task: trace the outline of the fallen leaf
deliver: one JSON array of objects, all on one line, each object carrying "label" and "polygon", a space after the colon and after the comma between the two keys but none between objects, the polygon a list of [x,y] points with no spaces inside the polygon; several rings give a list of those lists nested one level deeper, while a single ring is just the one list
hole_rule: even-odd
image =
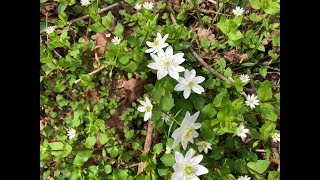
[{"label": "fallen leaf", "polygon": [[100,32],[102,33],[97,33],[96,35],[95,46],[95,50],[98,56],[100,57],[104,55],[105,50],[108,45],[108,43],[110,40],[111,39],[106,37],[106,33],[104,32]]},{"label": "fallen leaf", "polygon": [[207,29],[200,27],[196,28],[195,29],[195,30],[197,34],[200,39],[205,39],[209,41],[210,42],[214,40],[215,38],[215,36],[210,29]]},{"label": "fallen leaf", "polygon": [[47,123],[45,120],[40,120],[40,130],[42,130],[46,127]]}]

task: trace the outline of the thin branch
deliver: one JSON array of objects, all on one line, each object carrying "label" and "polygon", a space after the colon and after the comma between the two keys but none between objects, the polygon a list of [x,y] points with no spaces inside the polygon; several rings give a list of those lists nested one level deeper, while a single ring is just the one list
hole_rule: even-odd
[{"label": "thin branch", "polygon": [[[99,72],[105,68],[106,68],[106,66],[102,66],[97,69],[93,71],[88,74],[86,74],[90,76]],[[73,83],[76,84],[78,83],[82,80],[80,78],[78,79]]]},{"label": "thin branch", "polygon": [[[152,120],[151,122],[150,119],[148,122],[147,133],[144,146],[144,152],[147,153],[151,150],[150,149],[152,142],[152,136],[153,128],[154,124]],[[138,170],[137,175],[143,172],[145,167],[148,165],[144,162],[140,162],[138,166]]]},{"label": "thin branch", "polygon": [[194,56],[200,63],[200,64],[210,71],[210,72],[219,78],[224,81],[231,81],[229,80],[225,77],[216,71],[201,58],[191,47],[190,49],[191,51]]},{"label": "thin branch", "polygon": [[[120,3],[115,3],[111,5],[106,7],[106,8],[101,9],[98,13],[99,14],[107,11],[113,8],[118,6],[119,4]],[[75,19],[68,22],[66,22],[71,24],[78,21],[86,19],[90,17],[89,15],[86,15]],[[45,29],[44,29],[39,32],[41,33],[45,32]],[[54,29],[58,28],[56,27],[58,26],[53,26]]]},{"label": "thin branch", "polygon": [[[230,80],[225,77],[216,71],[201,58],[190,46],[190,49],[195,58],[200,62],[200,64],[210,71],[210,72],[222,80],[227,82],[228,81],[232,83],[233,85],[233,81]],[[241,95],[242,95],[247,99],[248,96],[247,95],[243,90],[241,93]]]},{"label": "thin branch", "polygon": [[176,25],[177,25],[177,22],[172,13],[170,13],[170,17],[173,24]]},{"label": "thin branch", "polygon": [[219,13],[220,15],[220,12],[224,4],[222,4],[216,13],[216,14],[213,20],[212,19],[212,23],[214,23],[218,15]]}]

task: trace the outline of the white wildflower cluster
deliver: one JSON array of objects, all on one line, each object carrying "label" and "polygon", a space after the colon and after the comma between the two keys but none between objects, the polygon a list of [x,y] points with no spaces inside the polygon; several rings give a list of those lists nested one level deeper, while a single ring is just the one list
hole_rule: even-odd
[{"label": "white wildflower cluster", "polygon": [[[186,100],[190,95],[193,92],[197,94],[201,94],[204,92],[204,88],[200,84],[206,79],[201,76],[196,76],[196,72],[194,69],[189,70],[180,65],[185,61],[184,54],[181,52],[174,54],[173,49],[166,41],[169,35],[167,33],[163,37],[159,32],[157,35],[153,41],[154,42],[147,41],[146,43],[149,48],[144,53],[150,53],[150,55],[154,61],[150,63],[146,66],[157,71],[157,79],[160,80],[168,75],[179,83],[174,88],[175,91],[183,91],[183,96]],[[173,166],[174,172],[172,175],[171,179],[174,180],[186,179],[193,180],[199,179],[198,176],[208,173],[208,169],[199,164],[203,159],[203,155],[198,155],[193,157],[196,153],[195,149],[190,148],[185,155],[185,156],[179,152],[175,151],[175,163]],[[201,123],[197,123],[196,121],[200,113],[199,111],[192,115],[188,112],[186,112],[185,116],[180,125],[176,130],[174,130],[171,136],[174,139],[172,147],[167,146],[165,153],[170,154],[172,150],[180,144],[182,145],[183,150],[186,150],[189,143],[193,144],[199,135],[198,131],[201,127]],[[139,112],[144,112],[144,122],[151,118],[153,106],[151,101],[147,96],[144,101],[140,101],[141,106],[137,107]],[[212,143],[204,141],[200,141],[196,143],[199,152],[203,151],[207,154],[212,148]],[[241,123],[234,133],[243,140],[246,138],[249,130]],[[256,96],[253,94],[247,96],[246,99],[245,104],[251,108],[253,108],[257,105],[259,105],[259,101]],[[250,80],[249,76],[244,74],[239,77],[245,86]],[[161,119],[166,122],[169,122],[171,115],[163,112]],[[249,180],[251,178],[247,176],[241,176],[237,179]],[[152,9],[148,3],[144,3],[142,7]],[[136,3],[135,9],[140,10],[142,5]],[[184,76],[180,77],[180,72],[184,72]],[[277,139],[276,135],[272,136],[273,140]],[[235,13],[239,14],[241,13],[237,12]]]},{"label": "white wildflower cluster", "polygon": [[144,2],[142,6],[140,3],[136,3],[134,7],[136,10],[141,10],[142,7],[148,10],[152,10],[154,6],[153,2]]}]

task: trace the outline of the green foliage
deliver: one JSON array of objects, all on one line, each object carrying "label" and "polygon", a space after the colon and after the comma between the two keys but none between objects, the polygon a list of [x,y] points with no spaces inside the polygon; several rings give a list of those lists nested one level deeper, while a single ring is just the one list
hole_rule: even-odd
[{"label": "green foliage", "polygon": [[[280,132],[280,93],[279,84],[280,41],[279,0],[254,0],[234,2],[228,0],[211,5],[215,9],[221,11],[213,16],[202,10],[208,10],[200,0],[194,0],[169,7],[163,2],[158,2],[151,11],[144,8],[138,10],[134,8],[135,4],[143,1],[124,0],[125,4],[103,12],[99,11],[117,1],[112,0],[92,1],[90,5],[84,6],[74,0],[58,0],[53,7],[54,14],[49,12],[47,22],[42,9],[53,3],[45,0],[40,0],[41,9],[40,38],[40,179],[100,179],[129,180],[170,179],[175,170],[171,167],[176,163],[175,152],[179,152],[185,155],[190,148],[196,149],[196,155],[203,155],[203,160],[199,163],[208,169],[208,174],[202,175],[200,179],[220,179],[225,180],[236,179],[247,174],[252,179],[265,179],[272,180],[280,178],[280,168],[268,160],[276,143],[272,141],[272,134]],[[197,76],[203,76],[206,80],[199,84],[205,90],[200,95],[192,91],[188,99],[184,98],[183,93],[173,90],[179,82],[168,75],[160,80],[156,77],[157,70],[150,69],[147,65],[155,60],[145,51],[150,48],[146,42],[155,42],[157,33],[169,35],[166,41],[173,49],[173,54],[183,53],[185,61],[180,65],[186,69],[196,71]],[[200,115],[195,122],[202,125],[196,131],[199,135],[190,142],[185,150],[179,145],[171,150],[174,141],[172,134],[181,124],[188,110],[191,115],[199,111]],[[145,112],[139,112],[138,108],[145,96],[149,97],[153,106],[151,118],[144,122]],[[210,72],[201,64],[191,52],[190,47],[212,68],[231,82],[226,82]],[[144,152],[148,125],[153,122],[153,132],[149,153]],[[248,107],[244,93],[248,95],[255,95],[260,103],[253,108]],[[202,141],[210,143],[212,148],[207,153],[199,151],[198,143]],[[243,83],[239,75],[245,74],[250,70],[254,86],[250,83]],[[242,124],[249,131],[244,139],[239,138],[238,127]],[[246,10],[242,16],[236,16],[231,12],[237,5]],[[139,162],[145,162],[144,171],[136,177]],[[56,26],[54,32],[47,34],[44,30],[49,26]],[[116,36],[122,40],[119,44],[110,41]],[[256,149],[264,149],[267,155],[263,156]],[[86,15],[89,17],[75,22],[73,20]],[[75,136],[71,137],[71,129],[75,131]],[[184,72],[180,72],[178,76],[183,77]]]}]

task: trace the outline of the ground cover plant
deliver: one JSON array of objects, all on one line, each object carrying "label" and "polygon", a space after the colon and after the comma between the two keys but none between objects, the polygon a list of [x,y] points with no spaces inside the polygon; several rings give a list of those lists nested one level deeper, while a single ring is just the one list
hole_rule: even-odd
[{"label": "ground cover plant", "polygon": [[280,11],[279,0],[169,0],[165,1],[103,0],[40,0],[40,179],[72,179],[153,180],[158,179],[189,180],[197,179],[246,180],[280,180]]}]

